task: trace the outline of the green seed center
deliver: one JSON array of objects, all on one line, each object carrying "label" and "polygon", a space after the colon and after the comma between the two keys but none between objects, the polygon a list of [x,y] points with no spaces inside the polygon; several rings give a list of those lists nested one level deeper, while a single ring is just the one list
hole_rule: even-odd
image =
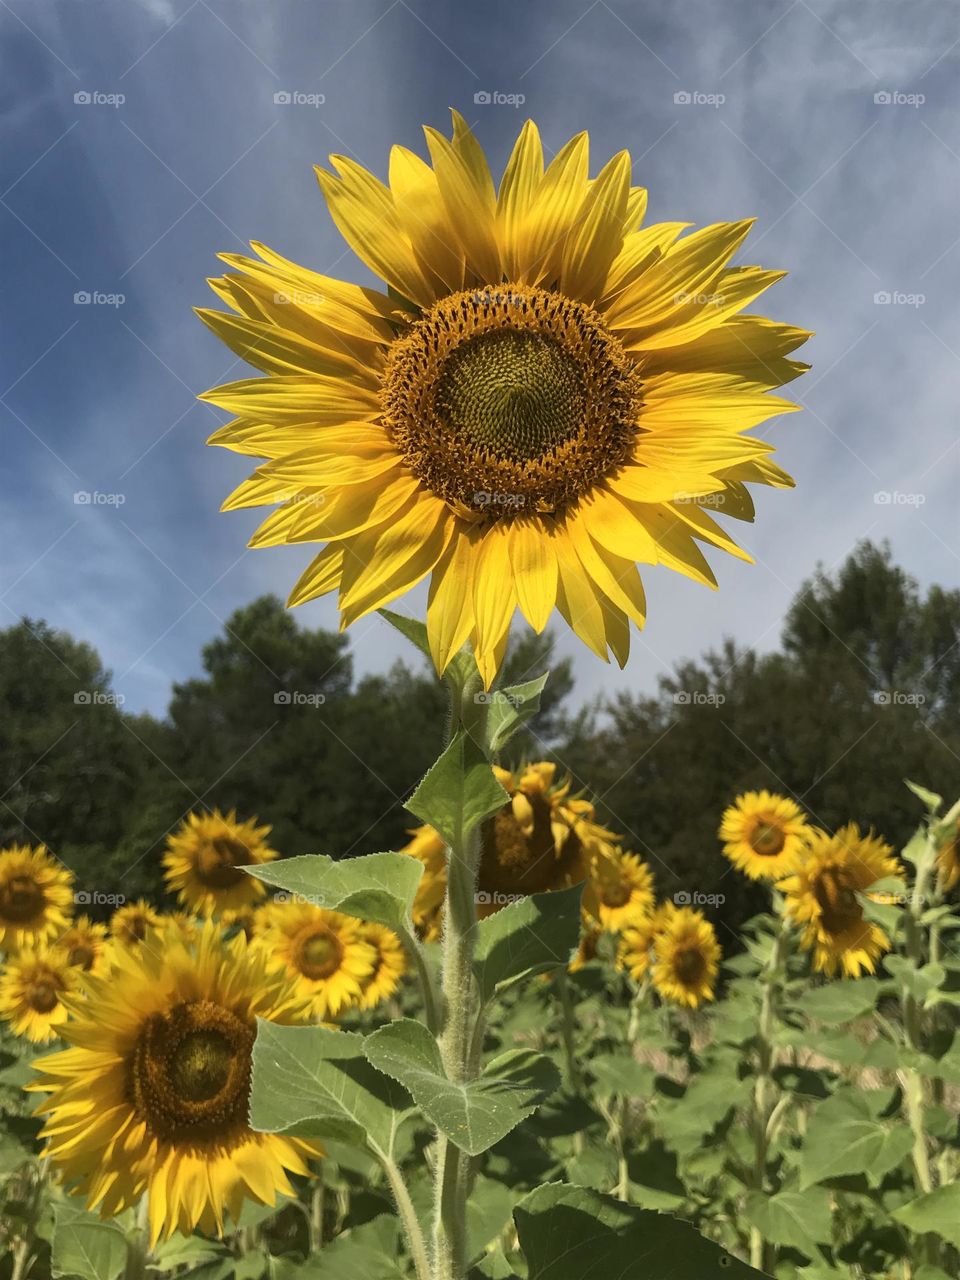
[{"label": "green seed center", "polygon": [[187,1034],[176,1048],[170,1067],[170,1083],[175,1091],[191,1102],[204,1102],[218,1095],[227,1083],[233,1056],[233,1049],[228,1039],[217,1030],[197,1030]]}]

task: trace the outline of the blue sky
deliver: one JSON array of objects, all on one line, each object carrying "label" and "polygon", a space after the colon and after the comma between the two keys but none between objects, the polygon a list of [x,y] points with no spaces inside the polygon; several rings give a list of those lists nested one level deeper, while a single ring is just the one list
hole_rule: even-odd
[{"label": "blue sky", "polygon": [[[716,558],[719,594],[658,569],[646,573],[651,618],[625,674],[604,666],[572,642],[580,695],[651,686],[657,674],[729,634],[763,649],[775,643],[787,602],[817,561],[837,564],[860,537],[889,538],[900,561],[923,582],[958,582],[957,421],[960,129],[955,108],[959,53],[953,5],[807,2],[489,0],[483,6],[412,0],[0,0],[2,135],[0,217],[3,248],[0,432],[5,494],[0,514],[0,627],[25,614],[67,629],[97,646],[130,710],[165,708],[171,683],[198,670],[200,649],[234,608],[267,590],[284,596],[309,555],[305,550],[245,551],[256,513],[217,514],[220,500],[250,470],[245,460],[202,443],[223,416],[193,398],[200,389],[244,374],[191,313],[212,299],[203,281],[218,270],[215,255],[256,238],[322,272],[364,282],[366,270],[343,248],[318,192],[311,167],[333,151],[350,154],[383,177],[393,142],[422,150],[421,123],[446,126],[450,105],[465,113],[499,170],[525,115],[534,116],[552,150],[581,128],[590,129],[594,170],[622,146],[635,156],[634,181],[650,188],[650,219],[703,222],[757,215],[744,260],[791,271],[769,296],[769,313],[818,332],[807,349],[815,370],[792,388],[808,410],[773,423],[779,461],[799,479],[797,491],[760,495],[757,525],[738,528],[757,565]],[[385,623],[372,618],[351,633],[359,671],[381,669],[403,650]],[[305,624],[335,626],[335,606],[323,601],[299,611]],[[475,99],[484,93],[526,98],[521,106]],[[318,105],[274,100],[276,94],[324,100]]]}]

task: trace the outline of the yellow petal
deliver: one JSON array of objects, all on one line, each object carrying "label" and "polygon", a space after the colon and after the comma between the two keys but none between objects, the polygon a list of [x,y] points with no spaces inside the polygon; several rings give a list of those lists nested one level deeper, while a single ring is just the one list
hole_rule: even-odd
[{"label": "yellow petal", "polygon": [[566,238],[562,251],[560,275],[560,292],[591,303],[595,300],[612,262],[622,245],[629,189],[631,163],[629,153],[624,150],[612,158],[591,185],[578,214],[576,223]]},{"label": "yellow petal", "polygon": [[504,172],[500,187],[497,209],[497,230],[501,260],[508,279],[518,278],[522,270],[519,252],[521,230],[533,206],[535,195],[544,174],[542,146],[538,128],[532,120],[528,120],[522,128]]},{"label": "yellow petal", "polygon": [[790,381],[810,367],[806,363],[786,358],[812,335],[809,331],[778,323],[759,316],[740,315],[681,346],[644,351],[643,371],[652,377],[664,372],[709,372],[730,374],[759,385],[775,387]]},{"label": "yellow petal", "polygon": [[652,350],[680,346],[706,334],[734,316],[763,292],[786,275],[785,271],[765,271],[757,267],[746,267],[722,272],[708,293],[694,295],[674,314],[668,323],[633,330],[622,338],[626,349],[633,351]]},{"label": "yellow petal", "polygon": [[544,630],[555,605],[558,576],[556,557],[549,534],[543,522],[538,521],[528,522],[521,519],[513,521],[509,530],[510,558],[517,599],[523,615],[538,634]]},{"label": "yellow petal", "polygon": [[199,398],[251,420],[330,425],[355,421],[369,421],[380,414],[379,399],[375,391],[342,378],[332,377],[295,377],[291,376],[242,380],[217,387],[201,394]]},{"label": "yellow petal", "polygon": [[438,185],[448,217],[448,225],[464,252],[468,274],[475,280],[497,283],[501,275],[499,256],[494,230],[495,208],[492,186],[487,190],[482,179],[471,167],[464,155],[436,130],[426,128],[425,133]]},{"label": "yellow petal", "polygon": [[598,307],[602,310],[608,307],[614,298],[630,285],[664,253],[691,223],[656,223],[647,228],[630,233],[624,238],[622,247],[610,266]]},{"label": "yellow petal", "polygon": [[608,662],[606,631],[603,611],[598,598],[598,592],[584,571],[568,540],[561,536],[556,540],[559,575],[558,609],[571,628],[597,656]]},{"label": "yellow petal", "polygon": [[355,360],[345,351],[334,354],[303,337],[271,322],[206,309],[198,308],[195,313],[229,348],[243,360],[266,373],[282,376],[301,375],[307,372],[334,377],[343,374],[345,364],[351,368],[353,377],[372,389],[376,386],[376,378],[372,370]]},{"label": "yellow petal", "polygon": [[656,542],[644,524],[639,521],[634,513],[633,506],[616,495],[602,489],[597,489],[579,503],[575,514],[595,541],[614,554],[635,562],[657,563],[658,557]]},{"label": "yellow petal", "polygon": [[567,522],[566,529],[572,545],[584,570],[616,608],[642,628],[645,622],[646,602],[643,586],[635,564],[632,560],[616,555],[598,546],[590,536],[585,523],[575,515]]},{"label": "yellow petal", "polygon": [[452,658],[468,639],[474,628],[473,599],[473,575],[479,536],[473,528],[458,526],[447,550],[435,568],[430,585],[427,610],[427,628],[431,651],[438,673],[442,674]]},{"label": "yellow petal", "polygon": [[293,607],[332,591],[339,585],[342,569],[343,557],[343,548],[337,544],[325,548],[318,554],[298,580],[291,592],[287,602],[289,607]]},{"label": "yellow petal", "polygon": [[476,645],[483,652],[493,651],[508,628],[517,603],[510,560],[510,541],[508,531],[495,524],[491,529],[484,532],[477,545],[473,585]]},{"label": "yellow petal", "polygon": [[420,157],[403,147],[396,146],[391,150],[389,178],[398,215],[410,240],[422,272],[433,285],[437,296],[461,290],[464,284],[464,256],[451,231],[435,173]]},{"label": "yellow petal", "polygon": [[313,447],[296,452],[266,463],[258,469],[260,474],[291,482],[310,489],[321,489],[333,485],[348,485],[362,483],[401,467],[401,459],[392,450],[375,457],[360,457],[339,453],[332,454],[322,447]]},{"label": "yellow petal", "polygon": [[537,284],[542,279],[554,280],[558,277],[564,241],[581,207],[588,189],[589,143],[587,133],[580,133],[570,140],[557,154],[547,169],[536,193],[533,205],[520,230],[517,247],[518,278],[525,283]]}]

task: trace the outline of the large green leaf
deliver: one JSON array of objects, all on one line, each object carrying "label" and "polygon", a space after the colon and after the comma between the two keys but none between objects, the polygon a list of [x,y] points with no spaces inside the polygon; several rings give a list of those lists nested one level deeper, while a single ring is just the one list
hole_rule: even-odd
[{"label": "large green leaf", "polygon": [[492,755],[498,752],[526,722],[536,714],[540,706],[540,698],[549,673],[520,685],[510,686],[477,696],[485,699],[488,703],[486,730],[487,746]]},{"label": "large green leaf", "polygon": [[329,1139],[362,1146],[368,1144],[376,1154],[390,1157],[397,1133],[410,1107],[410,1099],[399,1085],[373,1068],[363,1055],[364,1038],[359,1034],[320,1027],[285,1027],[259,1019],[257,1039],[254,1046],[250,1107],[250,1124],[255,1130]]},{"label": "large green leaf", "polygon": [[546,1096],[559,1086],[559,1071],[547,1056],[524,1050],[510,1051],[493,1060],[479,1079],[466,1083],[452,1082],[445,1077],[437,1041],[422,1023],[403,1018],[383,1027],[366,1038],[364,1046],[368,1060],[380,1071],[403,1084],[427,1117],[441,1130],[454,1145],[471,1155],[479,1155],[499,1141],[534,1110]]},{"label": "large green leaf", "polygon": [[461,730],[457,732],[444,752],[424,777],[406,806],[416,817],[436,830],[448,844],[459,847],[471,830],[508,803],[509,797],[495,776],[485,753],[470,735]]},{"label": "large green leaf", "polygon": [[310,903],[370,921],[384,924],[399,931],[407,930],[410,912],[423,872],[423,865],[419,860],[400,853],[386,852],[337,861],[325,855],[310,855],[294,857],[245,869],[258,879]]},{"label": "large green leaf", "polygon": [[808,1016],[828,1025],[844,1024],[873,1010],[879,996],[881,983],[875,978],[866,977],[856,980],[842,980],[806,990],[798,1002],[800,1009]]},{"label": "large green leaf", "polygon": [[847,1087],[819,1105],[810,1120],[800,1162],[800,1190],[829,1179],[865,1172],[871,1184],[877,1187],[885,1174],[900,1163],[912,1148],[912,1134],[908,1126],[899,1122],[888,1123],[879,1117],[891,1097],[889,1090],[864,1091]]},{"label": "large green leaf", "polygon": [[566,965],[579,940],[582,885],[569,889],[535,894],[512,903],[481,921],[478,926],[474,966],[482,1000],[488,1000],[498,986],[510,983],[520,978]]},{"label": "large green leaf", "polygon": [[946,1184],[903,1205],[893,1211],[891,1216],[917,1234],[932,1232],[960,1248],[960,1182],[955,1181]]},{"label": "large green leaf", "polygon": [[127,1257],[127,1245],[125,1233],[117,1226],[66,1201],[55,1208],[55,1224],[52,1242],[52,1276],[80,1277],[84,1280],[112,1280],[124,1270]]},{"label": "large green leaf", "polygon": [[527,1260],[529,1280],[715,1280],[762,1280],[762,1274],[723,1251],[721,1247],[701,1236],[691,1225],[665,1214],[637,1208],[586,1188],[550,1183],[528,1194],[518,1205],[514,1213],[520,1245]]},{"label": "large green leaf", "polygon": [[750,1192],[743,1205],[743,1215],[750,1224],[758,1228],[764,1239],[778,1245],[796,1248],[811,1258],[819,1257],[819,1246],[831,1242],[832,1205],[830,1192],[821,1187],[811,1187],[804,1191],[784,1190],[772,1196],[759,1192]]}]

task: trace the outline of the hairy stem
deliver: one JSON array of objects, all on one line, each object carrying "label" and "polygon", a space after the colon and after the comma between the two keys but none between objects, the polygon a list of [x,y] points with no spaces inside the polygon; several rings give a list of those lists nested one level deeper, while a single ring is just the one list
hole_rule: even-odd
[{"label": "hairy stem", "polygon": [[[785,960],[787,947],[786,925],[781,920],[781,926],[773,942],[768,962],[762,978],[763,987],[757,1037],[758,1057],[757,1074],[754,1089],[753,1125],[754,1129],[754,1187],[761,1192],[765,1191],[769,1145],[772,1134],[771,1120],[776,1106],[771,1100],[774,1087],[772,1072],[774,1064],[773,1034],[776,1017],[776,999],[779,987],[780,970]],[[756,1269],[771,1271],[777,1262],[775,1252],[766,1244],[760,1231],[753,1227],[750,1236],[750,1263]]]}]

